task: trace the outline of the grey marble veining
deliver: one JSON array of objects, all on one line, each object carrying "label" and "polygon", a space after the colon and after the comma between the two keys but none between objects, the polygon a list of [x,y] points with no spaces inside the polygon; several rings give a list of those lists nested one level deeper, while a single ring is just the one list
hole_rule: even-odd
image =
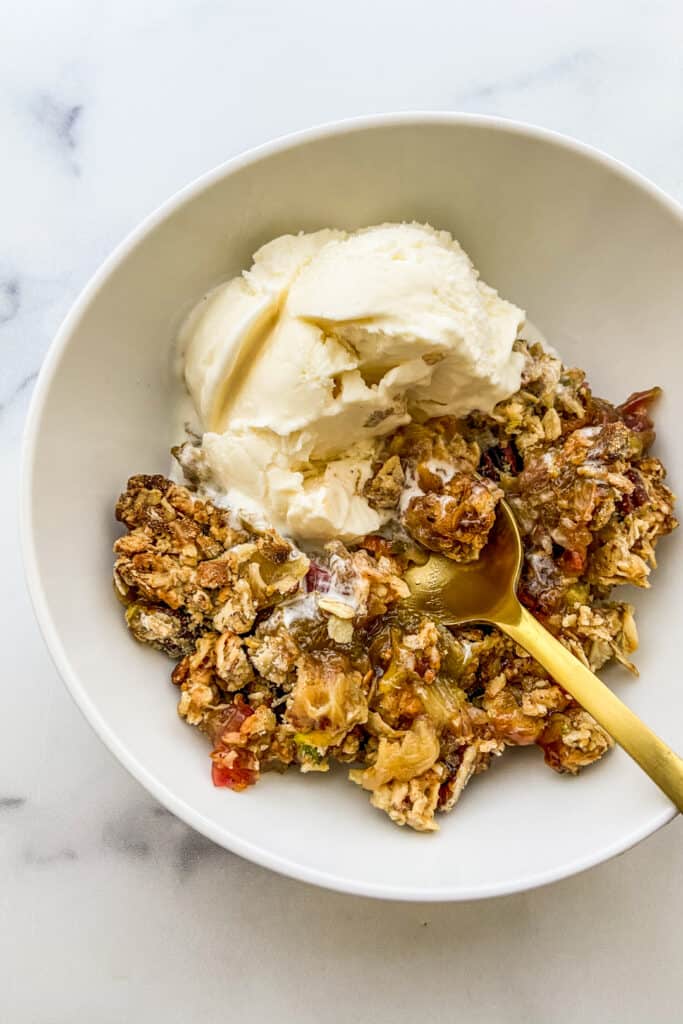
[{"label": "grey marble veining", "polygon": [[40,93],[30,105],[31,114],[51,145],[61,156],[74,174],[80,175],[80,166],[77,157],[78,136],[83,114],[83,105],[66,103],[61,99],[47,93]]},{"label": "grey marble veining", "polygon": [[18,277],[14,276],[8,276],[0,279],[0,327],[13,319],[19,312],[21,301],[21,283]]},{"label": "grey marble veining", "polygon": [[108,252],[141,218],[181,185],[234,153],[282,133],[339,117],[390,109],[458,108],[519,118],[575,135],[633,165],[679,198],[683,197],[683,9],[674,1],[552,4],[540,0],[412,3],[352,0],[337,6],[298,0],[222,3],[218,0],[121,0],[114,6],[30,0],[3,10],[0,99],[0,463],[5,499],[0,504],[0,607],[5,641],[0,722],[0,1019],[19,1024],[273,1020],[337,1024],[347,1018],[399,1024],[416,1019],[533,1022],[680,1020],[681,822],[677,822],[621,858],[548,889],[478,904],[439,906],[385,904],[324,892],[273,875],[214,846],[158,806],[101,746],[68,697],[39,637],[24,586],[17,538],[20,441],[29,395],[50,340],[75,297]]},{"label": "grey marble veining", "polygon": [[0,796],[0,811],[7,811],[16,810],[22,807],[26,804],[26,797],[10,796]]},{"label": "grey marble veining", "polygon": [[494,102],[499,96],[507,97],[537,89],[547,83],[555,85],[559,82],[568,81],[575,86],[586,78],[599,62],[598,55],[591,51],[582,49],[547,63],[542,62],[537,66],[512,74],[508,77],[493,81],[489,84],[481,85],[464,92],[460,97],[462,106],[469,107]]}]

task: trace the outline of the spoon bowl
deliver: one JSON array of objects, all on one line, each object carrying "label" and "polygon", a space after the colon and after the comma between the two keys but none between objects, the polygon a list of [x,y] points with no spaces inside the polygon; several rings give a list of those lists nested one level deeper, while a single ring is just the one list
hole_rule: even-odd
[{"label": "spoon bowl", "polygon": [[424,564],[412,567],[405,576],[411,591],[408,603],[416,610],[439,619],[446,626],[478,621],[497,621],[504,616],[506,608],[512,603],[517,603],[516,591],[523,560],[523,545],[517,524],[511,509],[506,502],[500,502],[495,524],[478,559],[461,564],[441,555],[432,555]]}]

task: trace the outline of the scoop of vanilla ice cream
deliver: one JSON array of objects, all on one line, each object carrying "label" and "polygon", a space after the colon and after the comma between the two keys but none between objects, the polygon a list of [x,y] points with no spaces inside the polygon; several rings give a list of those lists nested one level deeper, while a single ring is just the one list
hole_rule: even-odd
[{"label": "scoop of vanilla ice cream", "polygon": [[487,411],[519,387],[522,360],[511,348],[525,314],[482,282],[468,257],[449,233],[418,224],[387,224],[354,232],[326,231],[278,238],[257,252],[251,270],[211,292],[190,316],[182,333],[186,381],[205,430],[202,446],[214,482],[229,503],[301,540],[354,539],[379,528],[383,520],[362,496],[378,438],[410,420],[445,413],[464,415],[476,409]]},{"label": "scoop of vanilla ice cream", "polygon": [[420,360],[429,371],[404,381],[407,410],[411,413],[465,415],[474,410],[488,411],[520,386],[521,358],[510,350],[525,316],[522,310],[500,298],[495,290],[481,282],[468,256],[448,232],[417,224],[387,224],[360,231],[326,245],[293,281],[287,302],[288,313],[329,333],[347,345],[357,354],[359,369],[367,383],[382,381],[394,369]]},{"label": "scoop of vanilla ice cream", "polygon": [[282,236],[265,245],[256,253],[250,270],[214,289],[200,301],[183,325],[179,339],[186,383],[205,429],[215,429],[225,415],[224,398],[238,389],[247,371],[253,368],[256,358],[264,355],[266,344],[278,323],[280,311],[292,282],[302,267],[331,240],[344,236],[342,232],[323,230],[315,233]]},{"label": "scoop of vanilla ice cream", "polygon": [[324,542],[335,536],[347,541],[374,532],[382,525],[383,519],[362,496],[362,489],[372,473],[372,452],[369,446],[358,446],[345,458],[332,460],[326,464],[314,465],[310,457],[311,441],[301,435],[284,438],[256,430],[242,430],[238,428],[221,434],[209,432],[203,436],[202,447],[214,483],[208,496],[215,502],[239,509],[255,522],[265,526],[274,526],[281,531],[302,541]]}]

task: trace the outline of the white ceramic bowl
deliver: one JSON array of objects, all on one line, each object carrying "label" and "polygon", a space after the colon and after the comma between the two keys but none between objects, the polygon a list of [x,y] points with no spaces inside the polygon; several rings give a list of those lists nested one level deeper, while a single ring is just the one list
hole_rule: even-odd
[{"label": "white ceramic bowl", "polygon": [[[174,813],[221,845],[272,869],[331,888],[389,898],[437,900],[468,899],[520,890],[569,875],[622,851],[672,818],[674,809],[620,750],[576,779],[560,777],[544,767],[538,749],[511,751],[472,785],[437,835],[420,835],[393,827],[344,776],[268,775],[244,795],[212,787],[205,740],[177,718],[167,659],[130,638],[110,585],[114,501],[130,473],[166,471],[172,424],[171,344],[183,314],[209,287],[244,268],[256,247],[280,233],[415,218],[453,231],[489,283],[524,308],[568,361],[586,368],[597,392],[618,401],[634,390],[661,383],[667,391],[657,410],[658,446],[675,486],[683,482],[683,449],[676,412],[683,400],[679,285],[683,274],[683,220],[680,208],[644,179],[592,149],[545,131],[491,118],[444,114],[406,114],[358,120],[316,129],[274,142],[230,161],[182,191],[142,224],[108,259],[75,305],[51,347],[37,385],[27,428],[23,509],[25,558],[30,589],[46,642],[72,695],[99,736],[139,781]],[[681,537],[664,541],[653,590],[638,595],[641,680],[609,674],[621,696],[674,746],[683,747],[683,696],[678,639],[683,583],[676,571]]]}]

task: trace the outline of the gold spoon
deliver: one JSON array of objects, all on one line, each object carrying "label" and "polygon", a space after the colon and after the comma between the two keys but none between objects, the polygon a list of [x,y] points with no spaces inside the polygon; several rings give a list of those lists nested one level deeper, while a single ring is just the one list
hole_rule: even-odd
[{"label": "gold spoon", "polygon": [[433,553],[424,564],[411,568],[404,576],[412,594],[407,600],[412,607],[433,617],[448,626],[481,621],[496,625],[537,660],[563,689],[576,699],[672,800],[679,810],[683,811],[683,761],[660,739],[587,668],[535,619],[519,602],[516,591],[523,560],[522,542],[512,510],[502,501],[490,539],[476,562],[458,563]]}]

